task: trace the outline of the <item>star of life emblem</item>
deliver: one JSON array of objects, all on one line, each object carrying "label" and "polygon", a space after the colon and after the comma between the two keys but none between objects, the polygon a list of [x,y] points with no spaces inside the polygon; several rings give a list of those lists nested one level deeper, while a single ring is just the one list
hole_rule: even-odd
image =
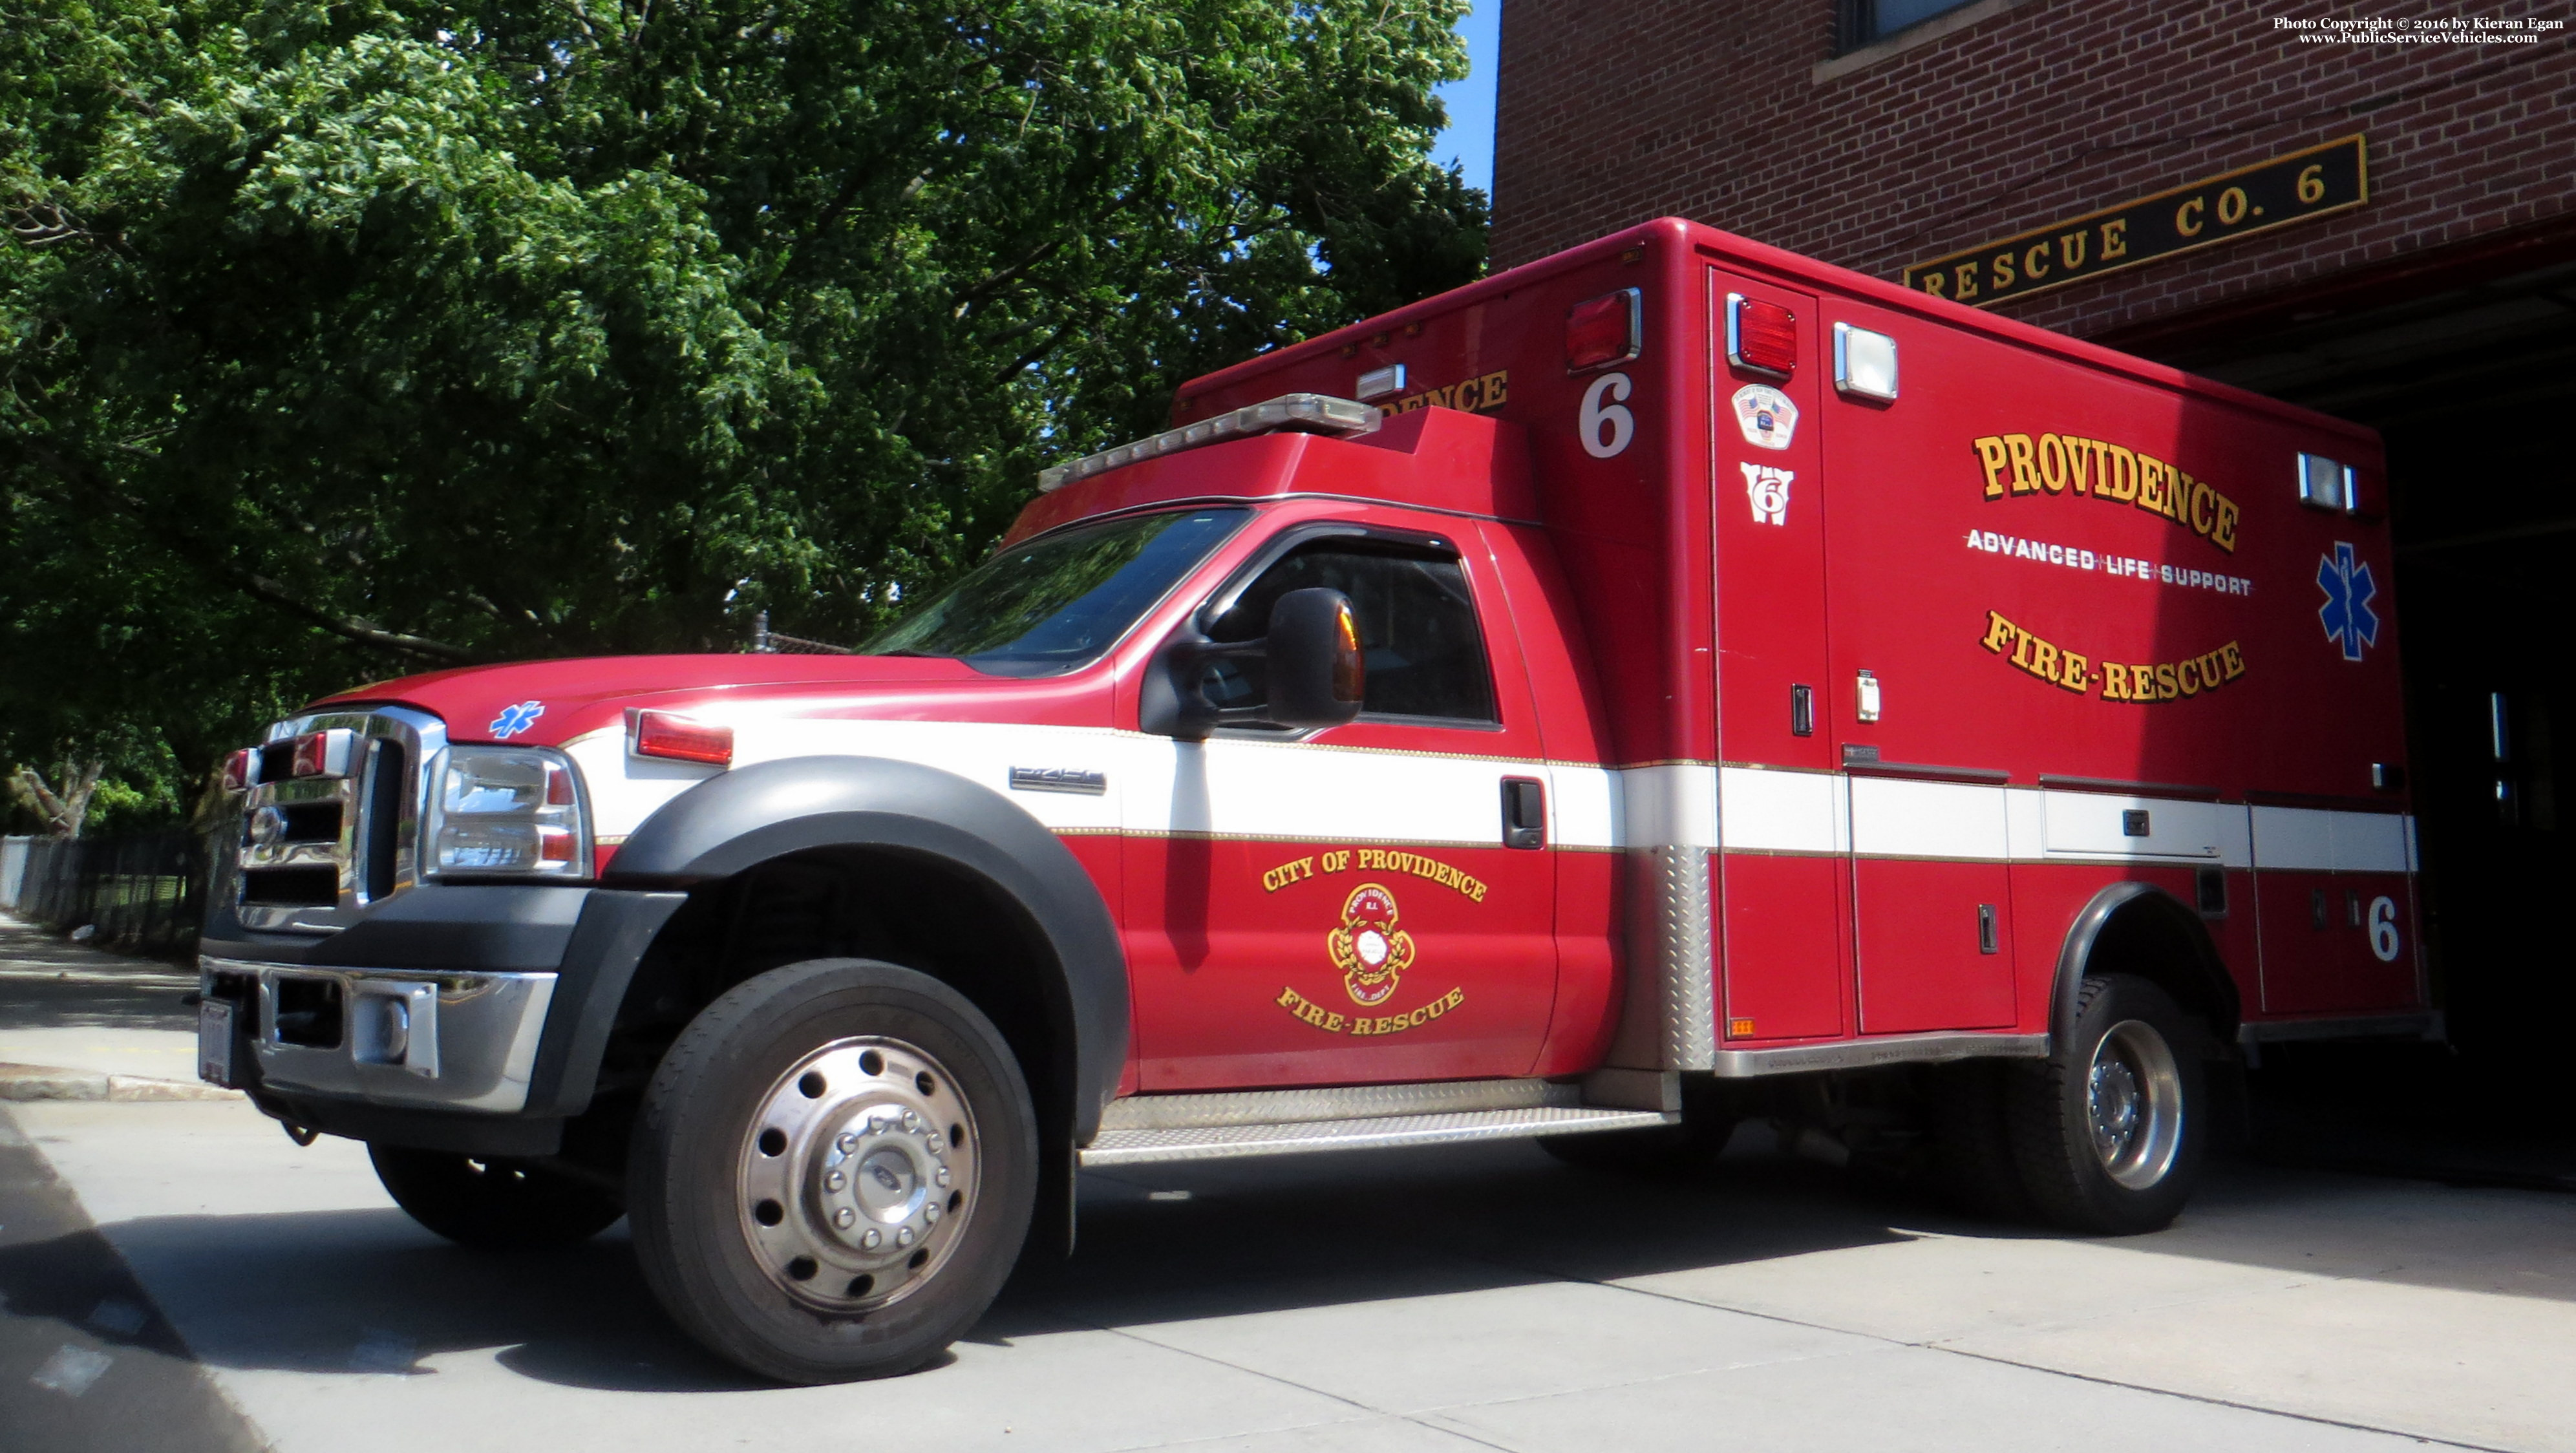
[{"label": "star of life emblem", "polygon": [[1770,466],[1747,462],[1738,465],[1744,475],[1749,503],[1754,523],[1784,526],[1794,472]]},{"label": "star of life emblem", "polygon": [[533,700],[505,707],[486,729],[497,739],[506,739],[527,731],[544,712],[545,708],[541,701]]},{"label": "star of life emblem", "polygon": [[2354,545],[2336,541],[2331,554],[2321,558],[2316,582],[2326,598],[2318,612],[2325,635],[2338,646],[2345,661],[2363,661],[2366,647],[2377,644],[2380,620],[2368,603],[2379,593],[2369,565],[2357,559]]}]

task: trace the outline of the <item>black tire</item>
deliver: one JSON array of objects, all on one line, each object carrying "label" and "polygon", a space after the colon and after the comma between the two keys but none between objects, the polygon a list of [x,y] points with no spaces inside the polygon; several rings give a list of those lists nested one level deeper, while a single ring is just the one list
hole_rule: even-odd
[{"label": "black tire", "polygon": [[913,970],[867,960],[824,959],[778,968],[735,987],[702,1011],[666,1053],[644,1096],[630,1152],[629,1199],[637,1257],[649,1286],[676,1321],[709,1350],[744,1369],[782,1382],[816,1384],[902,1374],[935,1358],[982,1315],[1009,1274],[1029,1229],[1039,1168],[1034,1109],[1016,1060],[991,1020],[951,987]]},{"label": "black tire", "polygon": [[2027,1070],[1998,1060],[1971,1060],[1930,1069],[1925,1091],[1932,1142],[1928,1177],[1933,1191],[1954,1207],[1973,1216],[2016,1222],[2031,1220],[2031,1207],[2011,1146],[2005,1111],[2008,1077]]},{"label": "black tire", "polygon": [[[2205,1135],[2201,1064],[2197,1051],[2203,1036],[2163,990],[2145,979],[2113,973],[2084,980],[2071,1032],[2042,1065],[2016,1068],[2006,1081],[2006,1118],[2015,1163],[2033,1212],[2043,1221],[2083,1233],[2122,1235],[2158,1230],[2171,1222],[2198,1183]],[[2122,1103],[2135,1107],[2125,1137],[2116,1133]],[[2106,1069],[2100,1090],[2094,1084],[2097,1061]],[[2097,1121],[2114,1128],[2097,1137]]]},{"label": "black tire", "polygon": [[370,1143],[368,1150],[379,1180],[398,1205],[425,1228],[463,1246],[492,1252],[564,1246],[584,1240],[613,1224],[625,1212],[617,1199],[606,1191],[542,1167],[508,1160],[485,1160],[460,1154]]}]

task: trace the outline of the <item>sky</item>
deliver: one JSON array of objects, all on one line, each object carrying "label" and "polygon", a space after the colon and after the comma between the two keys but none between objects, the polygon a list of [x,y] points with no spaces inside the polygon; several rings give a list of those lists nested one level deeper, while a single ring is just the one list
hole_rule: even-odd
[{"label": "sky", "polygon": [[1491,192],[1494,130],[1495,78],[1502,0],[1478,0],[1459,28],[1468,45],[1471,69],[1467,79],[1437,88],[1437,94],[1446,106],[1450,124],[1435,141],[1433,157],[1444,165],[1454,162],[1462,166],[1467,185]]}]

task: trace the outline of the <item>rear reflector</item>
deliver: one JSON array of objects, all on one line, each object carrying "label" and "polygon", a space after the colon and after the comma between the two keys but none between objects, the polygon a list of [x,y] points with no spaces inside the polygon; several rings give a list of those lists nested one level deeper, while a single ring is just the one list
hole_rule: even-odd
[{"label": "rear reflector", "polygon": [[729,726],[699,721],[673,713],[639,709],[631,714],[631,749],[635,755],[725,766],[729,766],[733,755],[733,729]]},{"label": "rear reflector", "polygon": [[1640,288],[1627,288],[1577,304],[1568,314],[1565,341],[1568,372],[1581,372],[1635,359],[1642,350],[1642,305]]},{"label": "rear reflector", "polygon": [[1727,348],[1729,363],[1737,368],[1786,377],[1793,374],[1797,357],[1795,315],[1785,307],[1732,294],[1728,295]]}]

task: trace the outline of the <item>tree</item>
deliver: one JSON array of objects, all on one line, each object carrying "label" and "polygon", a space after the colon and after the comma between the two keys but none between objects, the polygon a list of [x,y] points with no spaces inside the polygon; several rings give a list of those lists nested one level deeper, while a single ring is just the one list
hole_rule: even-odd
[{"label": "tree", "polygon": [[473,660],[604,651],[732,648],[764,607],[784,632],[847,641],[980,556],[1049,461],[1158,427],[1173,385],[1195,372],[1466,280],[1482,265],[1482,198],[1426,158],[1441,115],[1429,88],[1463,73],[1455,0],[1009,0],[960,7],[898,0],[345,0],[0,0],[0,488],[0,753],[95,743],[121,773],[159,761],[168,796],[263,717],[354,680]]},{"label": "tree", "polygon": [[81,766],[66,760],[57,773],[63,789],[55,792],[37,769],[22,767],[7,781],[13,797],[42,819],[52,837],[78,838],[104,765],[96,760]]}]

